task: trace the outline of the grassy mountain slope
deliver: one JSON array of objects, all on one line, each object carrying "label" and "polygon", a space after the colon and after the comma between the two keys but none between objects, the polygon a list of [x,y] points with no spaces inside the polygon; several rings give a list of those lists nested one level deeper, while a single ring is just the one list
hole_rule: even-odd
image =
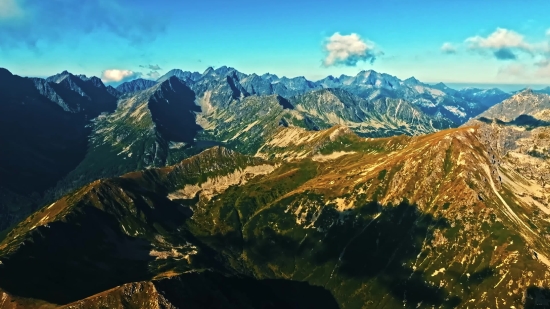
[{"label": "grassy mountain slope", "polygon": [[[507,186],[523,182],[521,176],[503,177],[509,171],[496,163],[476,127],[465,127],[417,137],[404,136],[380,139],[362,138],[342,127],[319,132],[299,131],[299,136],[288,141],[277,140],[270,146],[276,154],[280,144],[301,156],[276,156],[272,161],[246,156],[218,147],[209,150],[171,167],[152,169],[90,184],[39,211],[15,228],[0,245],[0,287],[10,294],[61,304],[77,301],[117,286],[124,286],[79,303],[81,307],[89,307],[109,295],[112,307],[125,302],[117,291],[128,288],[125,283],[147,281],[133,284],[151,292],[147,298],[136,292],[130,296],[132,304],[147,301],[160,302],[159,293],[175,306],[176,300],[158,292],[158,281],[168,277],[185,281],[186,272],[213,271],[197,280],[212,288],[212,282],[245,278],[260,290],[265,279],[301,282],[327,290],[340,308],[393,308],[514,307],[521,308],[532,290],[550,286],[550,274],[547,269],[550,246],[542,231],[550,226],[544,214],[536,213],[539,208],[514,197]],[[245,304],[254,304],[254,298],[241,298],[238,285],[230,291],[215,284],[214,293],[224,299],[229,295]],[[192,295],[193,287],[175,283],[179,294]],[[287,302],[283,292],[276,300]],[[64,278],[67,269],[74,275]]]}]

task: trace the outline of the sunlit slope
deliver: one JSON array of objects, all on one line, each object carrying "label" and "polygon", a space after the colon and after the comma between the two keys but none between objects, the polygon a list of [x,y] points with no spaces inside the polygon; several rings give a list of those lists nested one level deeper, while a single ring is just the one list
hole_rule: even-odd
[{"label": "sunlit slope", "polygon": [[[185,281],[190,272],[201,278],[199,286],[212,287],[211,282],[224,282],[214,287],[215,294],[238,298],[251,305],[255,299],[238,296],[242,289],[224,290],[227,283],[236,278],[251,280],[244,288],[272,289],[264,280],[284,280],[284,291],[303,291],[302,298],[292,294],[296,302],[315,298],[309,288],[319,288],[316,294],[327,295],[339,308],[451,308],[522,307],[532,288],[550,286],[547,258],[550,254],[545,234],[549,224],[539,208],[516,197],[507,187],[523,181],[521,176],[498,164],[476,126],[453,129],[418,137],[403,136],[378,139],[361,138],[342,126],[313,133],[288,127],[280,129],[260,150],[255,157],[245,156],[221,147],[213,148],[170,167],[148,170],[90,184],[39,211],[15,228],[0,245],[0,287],[12,295],[60,304],[78,302],[80,308],[96,308],[105,295],[112,295],[109,307],[128,302],[137,304],[143,301],[159,302],[158,283],[168,277]],[[123,297],[119,293],[131,283],[152,293],[133,292]],[[193,287],[174,283],[179,294],[190,295]],[[177,297],[164,294],[167,302],[177,307]],[[279,295],[268,294],[285,304],[287,292]],[[293,282],[306,282],[307,286],[293,286]]]}]

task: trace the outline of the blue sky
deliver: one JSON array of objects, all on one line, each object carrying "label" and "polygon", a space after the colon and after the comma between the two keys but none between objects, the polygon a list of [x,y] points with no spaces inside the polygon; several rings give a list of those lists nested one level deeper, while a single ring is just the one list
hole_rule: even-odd
[{"label": "blue sky", "polygon": [[88,0],[0,0],[0,65],[19,75],[30,76],[47,76],[66,70],[81,74],[103,76],[108,80],[162,75],[171,68],[203,72],[208,66],[228,65],[247,73],[273,73],[290,77],[302,75],[314,80],[330,75],[354,75],[361,70],[370,69],[391,74],[403,79],[412,76],[426,82],[550,85],[550,0],[528,1],[434,1],[430,0],[406,1],[387,0],[383,1],[305,1],[285,0],[277,1],[239,0],[229,1],[207,0],[200,1]]}]

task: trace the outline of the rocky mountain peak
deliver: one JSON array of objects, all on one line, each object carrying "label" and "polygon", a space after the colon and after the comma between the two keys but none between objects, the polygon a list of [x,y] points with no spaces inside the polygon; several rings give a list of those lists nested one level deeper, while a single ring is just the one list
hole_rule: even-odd
[{"label": "rocky mountain peak", "polygon": [[214,73],[215,73],[215,72],[214,68],[210,66],[210,67],[207,68],[202,74],[203,76],[210,75]]},{"label": "rocky mountain peak", "polygon": [[404,79],[404,83],[412,85],[423,84],[420,81],[413,76],[411,77],[410,77],[405,80]]},{"label": "rocky mountain peak", "polygon": [[49,82],[53,82],[58,84],[60,83],[67,78],[79,78],[77,79],[81,80],[80,78],[75,76],[71,73],[66,70],[65,70],[60,73],[53,75],[45,79]]},{"label": "rocky mountain peak", "polygon": [[358,73],[357,76],[371,76],[369,75],[373,74],[375,75],[379,73],[371,69],[368,70],[363,70]]},{"label": "rocky mountain peak", "polygon": [[[116,87],[116,91],[117,90],[123,93],[129,93],[147,89],[157,84],[157,82],[151,80],[140,78],[137,79],[123,83]],[[165,79],[160,80],[159,82],[163,82],[168,79],[177,75],[171,75]]]},{"label": "rocky mountain peak", "polygon": [[493,118],[505,121],[511,121],[522,115],[529,115],[533,116],[538,113],[544,110],[550,109],[550,95],[536,92],[529,88],[528,88],[493,106],[477,117]]},{"label": "rocky mountain peak", "polygon": [[266,74],[261,75],[262,78],[270,82],[273,82],[278,80],[280,78],[277,75],[269,73],[264,73]]},{"label": "rocky mountain peak", "polygon": [[227,75],[233,72],[239,72],[234,68],[226,66],[222,66],[214,70],[216,73],[223,76],[223,75]]},{"label": "rocky mountain peak", "polygon": [[532,88],[528,87],[524,89],[518,94],[525,95],[532,95],[534,92]]},{"label": "rocky mountain peak", "polygon": [[7,78],[13,76],[13,74],[8,70],[4,68],[0,68],[0,79],[2,79]]}]

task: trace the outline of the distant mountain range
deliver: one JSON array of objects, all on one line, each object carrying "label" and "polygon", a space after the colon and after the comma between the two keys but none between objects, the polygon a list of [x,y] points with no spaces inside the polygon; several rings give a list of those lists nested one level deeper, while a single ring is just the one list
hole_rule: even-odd
[{"label": "distant mountain range", "polygon": [[513,91],[512,94],[516,94],[522,92],[526,90],[530,90],[535,93],[548,94],[550,95],[550,86],[540,89],[536,90],[529,88],[525,88],[517,91]]},{"label": "distant mountain range", "polygon": [[[355,76],[342,75],[338,77],[329,76],[316,82],[310,81],[303,77],[288,78],[266,73],[262,75],[253,74],[247,75],[225,65],[217,69],[209,68],[203,73],[189,72],[176,69],[170,71],[156,81],[161,82],[174,75],[190,85],[204,78],[208,79],[217,76],[229,75],[234,71],[236,82],[241,85],[248,95],[266,95],[277,94],[283,97],[287,98],[320,89],[335,88],[343,89],[362,98],[370,100],[378,98],[399,98],[407,101],[431,116],[444,117],[456,123],[461,124],[491,106],[511,96],[512,95],[496,88],[490,89],[468,88],[457,90],[451,89],[442,83],[431,85],[419,81],[413,77],[405,80],[400,80],[394,76],[369,70],[360,72]],[[143,89],[143,80],[139,79],[121,84],[117,89],[123,92],[131,92]]]}]

